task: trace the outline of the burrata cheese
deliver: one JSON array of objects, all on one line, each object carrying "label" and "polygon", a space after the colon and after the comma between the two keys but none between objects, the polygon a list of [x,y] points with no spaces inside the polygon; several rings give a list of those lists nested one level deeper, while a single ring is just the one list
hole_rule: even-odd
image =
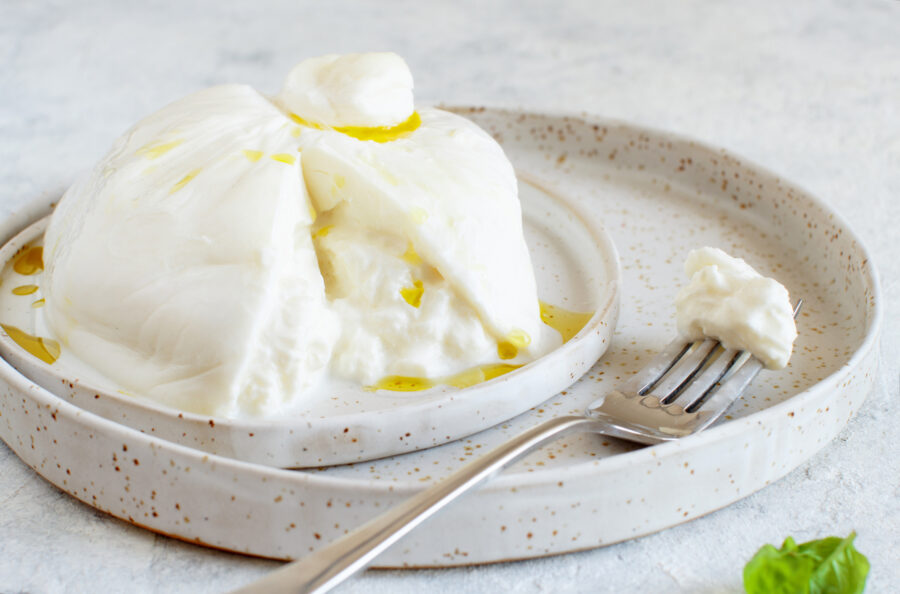
[{"label": "burrata cheese", "polygon": [[332,378],[376,388],[382,378],[414,376],[434,380],[489,365],[523,365],[561,342],[559,336],[541,323],[535,281],[525,240],[514,172],[498,143],[469,120],[437,109],[414,110],[410,70],[399,56],[384,53],[316,57],[293,68],[279,96],[268,97],[245,85],[216,86],[181,99],[134,125],[87,176],[68,190],[55,211],[45,237],[47,325],[66,348],[130,392],[181,410],[234,418],[273,415],[296,409]]},{"label": "burrata cheese", "polygon": [[790,297],[787,289],[776,280],[762,276],[742,259],[732,257],[720,249],[705,247],[690,252],[685,263],[685,271],[690,277],[690,282],[678,292],[676,299],[677,326],[680,333],[691,340],[714,337],[726,347],[749,351],[771,369],[784,368],[791,354],[793,342],[797,334]]}]

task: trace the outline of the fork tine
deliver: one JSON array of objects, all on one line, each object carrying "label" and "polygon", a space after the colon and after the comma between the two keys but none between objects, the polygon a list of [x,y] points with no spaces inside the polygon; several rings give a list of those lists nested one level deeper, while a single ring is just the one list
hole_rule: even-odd
[{"label": "fork tine", "polygon": [[646,394],[657,397],[662,404],[669,404],[692,380],[708,359],[719,343],[711,338],[693,343],[691,350],[683,356],[671,368]]},{"label": "fork tine", "polygon": [[[690,413],[699,412],[702,420],[693,431],[701,431],[721,416],[743,392],[764,366],[760,360],[745,351],[739,351],[735,362],[718,382],[718,388],[715,383],[708,399],[693,402],[684,409]],[[798,316],[803,304],[803,299],[798,299],[793,310],[794,319]],[[701,398],[708,395],[704,394]]]},{"label": "fork tine", "polygon": [[688,412],[694,412],[702,403],[717,388],[717,384],[730,372],[736,369],[735,363],[743,364],[744,360],[740,358],[741,351],[732,348],[722,350],[718,357],[699,373],[688,386],[684,388],[674,401]]},{"label": "fork tine", "polygon": [[633,394],[644,394],[655,386],[659,381],[685,354],[692,344],[683,338],[678,337],[669,343],[658,353],[654,356],[652,360],[635,374],[624,382],[618,389],[623,392]]},{"label": "fork tine", "polygon": [[703,420],[694,431],[702,430],[722,415],[743,392],[763,367],[762,362],[746,353],[741,354],[747,358],[745,363],[728,377],[723,378],[719,386],[706,401],[701,404],[698,410],[703,416]]},{"label": "fork tine", "polygon": [[[644,432],[650,443],[667,440],[671,437],[660,437],[660,430],[650,435],[648,427],[655,423],[669,431],[675,431],[682,435],[702,430],[722,415],[741,394],[764,365],[747,352],[724,348],[717,358],[712,358],[721,345],[717,340],[711,339],[690,343],[677,337],[652,359],[647,365],[609,394],[593,403],[588,409],[588,415],[596,418],[613,419],[631,415],[639,430],[630,430],[628,440]],[[653,421],[640,419],[648,410],[657,410],[671,417],[669,421],[657,416]],[[793,313],[796,319],[803,304],[803,300],[797,300]],[[638,402],[639,406],[635,409],[628,401]],[[681,417],[681,423],[672,423],[676,417]]]}]

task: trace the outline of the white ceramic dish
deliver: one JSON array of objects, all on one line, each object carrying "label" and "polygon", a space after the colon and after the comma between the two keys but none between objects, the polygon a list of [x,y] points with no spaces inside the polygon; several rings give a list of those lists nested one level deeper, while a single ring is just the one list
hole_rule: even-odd
[{"label": "white ceramic dish", "polygon": [[[661,132],[587,116],[568,117],[503,110],[461,109],[500,139],[514,164],[536,184],[600,216],[619,249],[623,269],[622,308],[618,327],[608,354],[576,384],[519,417],[464,440],[394,458],[312,471],[285,471],[215,456],[157,439],[85,411],[37,386],[5,363],[0,363],[0,436],[31,467],[65,491],[95,507],[152,530],[211,546],[275,558],[298,557],[338,536],[456,468],[480,452],[544,418],[576,411],[638,368],[674,334],[672,295],[684,279],[680,264],[690,247],[716,244],[785,283],[793,296],[805,298],[799,336],[789,369],[762,373],[724,421],[703,433],[647,449],[596,436],[567,437],[534,454],[409,535],[378,560],[382,566],[447,566],[531,557],[605,545],[682,523],[724,506],[783,476],[831,440],[860,406],[873,383],[881,307],[876,275],[865,249],[836,213],[792,184],[725,151]],[[2,225],[0,237],[8,238],[47,211],[44,203]]]},{"label": "white ceramic dish", "polygon": [[[59,358],[50,364],[25,350],[5,332],[0,332],[0,355],[36,383],[84,409],[160,438],[231,458],[279,467],[309,467],[363,461],[430,447],[470,435],[515,416],[553,396],[587,371],[607,348],[617,319],[620,276],[615,248],[596,216],[582,215],[566,201],[525,182],[520,189],[527,237],[542,301],[574,311],[595,313],[576,336],[547,355],[501,377],[464,389],[442,386],[419,392],[368,391],[357,385],[339,384],[331,391],[311,397],[302,410],[272,419],[233,420],[178,411],[130,395],[125,388],[103,377],[63,346]],[[13,262],[30,247],[40,247],[48,219],[44,218],[23,230],[0,249],[0,322],[33,336],[50,337],[42,318],[41,271],[25,275],[13,271]]]}]

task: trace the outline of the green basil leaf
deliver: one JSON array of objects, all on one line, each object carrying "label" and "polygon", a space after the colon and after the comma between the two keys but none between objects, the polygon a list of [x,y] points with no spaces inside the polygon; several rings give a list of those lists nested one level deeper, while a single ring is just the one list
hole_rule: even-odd
[{"label": "green basil leaf", "polygon": [[859,594],[863,592],[866,579],[870,566],[866,557],[857,551],[853,545],[853,541],[857,535],[853,532],[845,539],[833,537],[800,545],[799,549],[812,557],[816,557],[818,564],[810,580],[810,594]]},{"label": "green basil leaf", "polygon": [[762,547],[744,568],[743,576],[745,589],[748,594],[806,594],[810,593],[809,584],[816,564],[814,560],[807,556],[796,554],[797,546],[791,537],[787,537],[781,549],[776,549],[771,543]]},{"label": "green basil leaf", "polygon": [[744,568],[744,588],[748,594],[858,594],[863,591],[869,567],[868,560],[852,546],[856,535],[852,533],[846,538],[830,537],[797,545],[791,537],[786,538],[780,550],[769,544],[762,547]]}]

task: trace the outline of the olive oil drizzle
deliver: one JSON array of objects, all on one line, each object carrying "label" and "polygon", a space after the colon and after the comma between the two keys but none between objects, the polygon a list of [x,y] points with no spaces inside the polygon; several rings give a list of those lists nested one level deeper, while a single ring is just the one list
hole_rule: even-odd
[{"label": "olive oil drizzle", "polygon": [[421,125],[421,117],[415,110],[407,120],[394,126],[364,127],[359,126],[331,127],[318,123],[309,121],[294,113],[290,113],[289,117],[299,125],[320,130],[332,129],[336,131],[360,140],[369,140],[381,143],[392,141],[408,136]]},{"label": "olive oil drizzle", "polygon": [[167,143],[151,144],[143,147],[137,151],[140,154],[151,160],[156,159],[160,157],[179,145],[183,142],[183,139],[178,139]]},{"label": "olive oil drizzle", "polygon": [[[471,368],[454,375],[432,379],[430,378],[394,375],[385,377],[366,389],[371,391],[382,390],[403,392],[422,391],[441,385],[453,386],[461,389],[470,387],[510,372],[523,366],[504,363],[496,363]],[[572,311],[541,301],[540,306],[540,315],[543,322],[561,334],[564,343],[570,341],[589,321],[593,317],[594,313]],[[498,355],[503,361],[517,357],[519,350],[528,346],[532,339],[522,330],[514,330],[503,340],[498,342]]]},{"label": "olive oil drizzle", "polygon": [[36,285],[31,284],[29,285],[23,285],[13,288],[11,292],[15,295],[23,296],[33,294],[40,288]]},{"label": "olive oil drizzle", "polygon": [[[60,345],[56,340],[32,335],[12,325],[0,324],[0,328],[6,332],[10,339],[31,355],[49,364],[53,364],[58,358],[61,352]],[[13,261],[13,270],[20,275],[31,276],[39,273],[44,269],[43,246],[25,246]],[[19,285],[11,290],[14,295],[32,295],[40,288],[35,284]],[[43,298],[32,303],[32,307],[37,308],[42,307],[45,302]]]},{"label": "olive oil drizzle", "polygon": [[52,364],[57,360],[60,355],[61,351],[59,343],[52,339],[34,336],[14,326],[4,324],[0,324],[2,328],[13,341],[29,353],[48,364]]},{"label": "olive oil drizzle", "polygon": [[420,280],[414,280],[413,286],[400,288],[401,297],[411,306],[415,308],[420,308],[422,297],[424,293],[424,283]]},{"label": "olive oil drizzle", "polygon": [[572,339],[589,321],[594,316],[593,312],[582,312],[570,311],[558,306],[553,305],[540,301],[540,317],[544,323],[560,333],[564,343]]},{"label": "olive oil drizzle", "polygon": [[480,366],[468,369],[454,375],[433,379],[419,377],[403,376],[394,375],[383,378],[368,388],[370,391],[381,390],[407,392],[427,390],[439,385],[446,385],[462,389],[493,379],[522,367],[521,365],[515,365],[499,363]]},{"label": "olive oil drizzle", "polygon": [[27,276],[36,274],[44,269],[43,256],[43,246],[27,246],[16,258],[13,265],[13,270],[19,274]]}]

